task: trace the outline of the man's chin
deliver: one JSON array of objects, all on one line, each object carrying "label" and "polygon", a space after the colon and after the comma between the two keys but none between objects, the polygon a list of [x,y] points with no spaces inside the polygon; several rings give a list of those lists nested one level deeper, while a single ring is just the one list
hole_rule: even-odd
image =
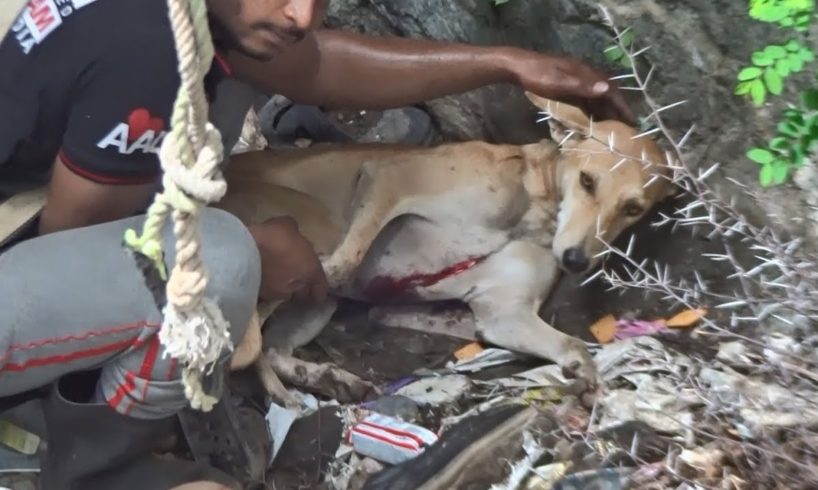
[{"label": "man's chin", "polygon": [[243,45],[238,45],[233,49],[241,54],[252,59],[259,61],[271,61],[280,51],[279,47],[274,48],[268,47],[262,48],[254,47],[250,47]]}]

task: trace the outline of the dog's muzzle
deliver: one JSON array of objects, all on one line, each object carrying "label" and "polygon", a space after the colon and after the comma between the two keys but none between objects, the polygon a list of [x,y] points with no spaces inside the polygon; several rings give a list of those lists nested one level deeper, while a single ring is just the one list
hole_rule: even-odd
[{"label": "dog's muzzle", "polygon": [[588,258],[585,254],[583,250],[577,247],[571,247],[573,248],[566,249],[562,257],[562,262],[564,267],[571,272],[580,273],[585,271],[589,267],[590,263]]}]

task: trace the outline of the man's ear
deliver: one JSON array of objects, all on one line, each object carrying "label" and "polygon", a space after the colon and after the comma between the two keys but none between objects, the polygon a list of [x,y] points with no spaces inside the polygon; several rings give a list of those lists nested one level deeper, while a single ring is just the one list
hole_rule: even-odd
[{"label": "man's ear", "polygon": [[526,92],[525,95],[531,102],[543,112],[551,117],[548,121],[551,131],[553,139],[558,142],[562,142],[572,133],[587,137],[590,133],[591,125],[591,119],[579,108],[565,103],[544,98],[530,92]]}]

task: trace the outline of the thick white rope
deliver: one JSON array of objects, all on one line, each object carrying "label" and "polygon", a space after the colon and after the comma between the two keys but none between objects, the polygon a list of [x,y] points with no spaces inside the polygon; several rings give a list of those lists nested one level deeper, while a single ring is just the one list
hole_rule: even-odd
[{"label": "thick white rope", "polygon": [[200,256],[199,217],[203,204],[220,200],[226,192],[226,184],[220,170],[223,154],[222,140],[218,130],[208,122],[208,105],[204,89],[203,80],[212,63],[213,53],[204,0],[168,0],[169,13],[176,46],[181,82],[171,119],[171,131],[164,139],[160,152],[164,188],[149,208],[141,237],[129,229],[124,238],[128,244],[153,260],[163,278],[165,274],[161,250],[161,230],[170,213],[174,227],[176,259],[166,285],[167,302],[163,311],[164,318],[158,337],[165,349],[164,355],[178,359],[183,368],[182,380],[185,386],[185,394],[193,408],[209,412],[218,400],[204,393],[201,381],[203,373],[210,373],[224,352],[233,348],[229,335],[229,326],[215,301],[204,296],[209,277]]}]

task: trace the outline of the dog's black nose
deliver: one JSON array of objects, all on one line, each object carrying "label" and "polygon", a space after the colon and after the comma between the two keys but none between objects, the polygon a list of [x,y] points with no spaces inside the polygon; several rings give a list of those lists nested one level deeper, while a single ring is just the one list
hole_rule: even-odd
[{"label": "dog's black nose", "polygon": [[566,250],[563,254],[562,260],[564,267],[570,271],[580,273],[578,272],[583,272],[589,267],[589,261],[582,249],[575,247],[573,247]]}]

